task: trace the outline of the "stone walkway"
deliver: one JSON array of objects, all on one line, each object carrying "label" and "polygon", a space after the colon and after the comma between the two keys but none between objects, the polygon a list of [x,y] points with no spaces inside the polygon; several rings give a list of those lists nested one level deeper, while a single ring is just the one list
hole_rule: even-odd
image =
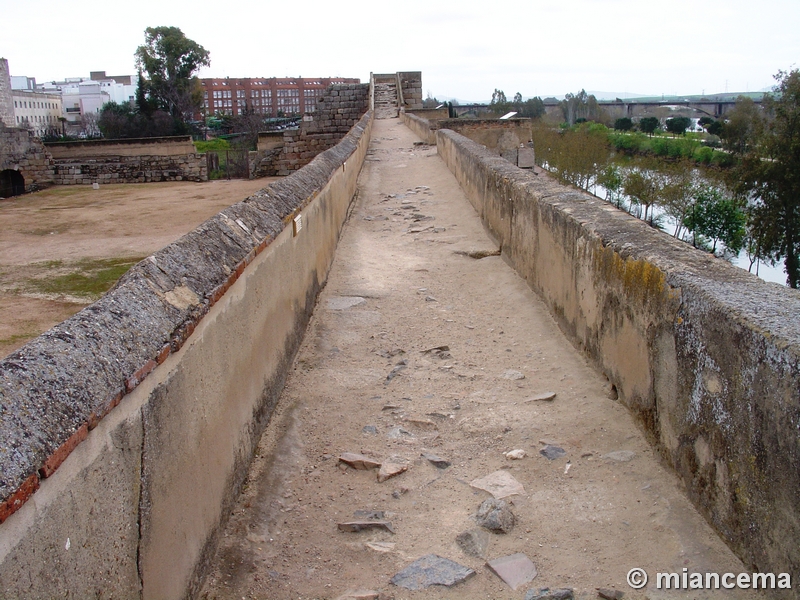
[{"label": "stone walkway", "polygon": [[[664,468],[623,406],[609,398],[608,384],[563,337],[542,303],[503,261],[454,179],[431,147],[423,146],[397,119],[375,120],[370,152],[360,177],[358,195],[330,276],[271,424],[264,435],[246,485],[229,522],[203,593],[203,598],[468,598],[531,598],[539,588],[573,588],[575,598],[598,598],[597,587],[624,592],[626,598],[714,598],[722,592],[679,594],[654,589],[656,572],[742,572],[746,570],[689,504],[672,473]],[[504,502],[483,506],[484,524],[494,523],[498,531],[478,526],[475,515],[492,494],[479,488],[484,479],[519,486]],[[417,561],[436,563],[431,554],[453,561],[430,568],[454,587],[425,587]],[[651,585],[639,592],[626,585],[626,573],[635,566],[647,570]],[[514,461],[503,454],[522,450],[526,456]],[[726,591],[725,598],[753,597]],[[346,595],[355,590],[370,591],[365,595]]]}]

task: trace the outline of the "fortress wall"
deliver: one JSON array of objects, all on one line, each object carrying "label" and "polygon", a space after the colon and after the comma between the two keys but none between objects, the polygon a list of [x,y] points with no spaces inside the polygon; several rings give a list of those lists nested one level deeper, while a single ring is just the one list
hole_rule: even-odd
[{"label": "fortress wall", "polygon": [[564,332],[604,374],[684,484],[695,505],[745,563],[756,571],[798,573],[800,566],[797,541],[800,537],[800,360],[800,292],[767,282],[656,230],[596,197],[519,169],[454,131],[438,130],[436,147],[500,246],[504,257],[544,300]]},{"label": "fortress wall", "polygon": [[147,155],[137,156],[109,156],[92,159],[57,159],[53,161],[53,184],[62,185],[129,183],[139,183],[165,181],[208,181],[208,171],[206,155],[191,153],[178,156],[174,155],[160,156]]},{"label": "fortress wall", "polygon": [[320,154],[307,167],[221,212],[187,235],[133,267],[105,297],[0,361],[0,521],[0,594],[3,598],[101,597],[185,598],[197,595],[204,566],[215,550],[217,537],[243,480],[259,437],[269,419],[331,263],[368,146],[372,113],[365,114],[338,145]]}]

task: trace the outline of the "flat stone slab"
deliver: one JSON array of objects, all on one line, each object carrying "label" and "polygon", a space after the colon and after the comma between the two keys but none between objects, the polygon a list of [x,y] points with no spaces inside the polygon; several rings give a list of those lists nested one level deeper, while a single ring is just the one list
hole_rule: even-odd
[{"label": "flat stone slab", "polygon": [[343,310],[365,303],[366,299],[362,297],[352,296],[340,296],[327,299],[328,301],[327,308],[333,310]]},{"label": "flat stone slab", "polygon": [[485,559],[489,544],[490,536],[484,529],[473,529],[460,533],[456,538],[456,542],[463,552],[469,556]]},{"label": "flat stone slab", "polygon": [[507,584],[514,590],[520,586],[530,582],[536,577],[538,573],[536,567],[524,553],[517,553],[487,562],[487,566]]},{"label": "flat stone slab", "polygon": [[380,596],[379,592],[372,590],[349,590],[335,600],[378,600]]},{"label": "flat stone slab", "polygon": [[550,392],[545,392],[537,394],[526,399],[525,402],[530,402],[543,401],[548,402],[554,400],[556,396],[556,392],[548,391]]},{"label": "flat stone slab", "polygon": [[357,521],[351,521],[338,524],[338,530],[345,532],[358,532],[366,530],[376,529],[388,531],[393,534],[394,532],[391,521],[379,520],[359,520]]},{"label": "flat stone slab", "polygon": [[543,588],[539,589],[530,589],[526,594],[524,600],[574,600],[574,596],[573,589],[569,588],[552,589],[548,588]]},{"label": "flat stone slab", "polygon": [[470,483],[471,487],[489,492],[494,498],[501,499],[513,495],[521,495],[525,493],[523,485],[514,478],[511,474],[504,470],[499,470],[481,478],[475,480]]},{"label": "flat stone slab", "polygon": [[451,462],[436,455],[428,453],[423,453],[422,456],[424,458],[436,467],[440,469],[445,469],[451,466]]},{"label": "flat stone slab", "polygon": [[566,455],[566,451],[562,448],[558,446],[548,444],[538,452],[550,460],[554,460],[562,457]]},{"label": "flat stone slab", "polygon": [[467,579],[475,574],[474,570],[447,559],[434,554],[428,554],[418,559],[392,577],[390,582],[396,586],[415,591],[421,590],[433,585],[439,585],[450,587]]},{"label": "flat stone slab", "polygon": [[377,477],[379,483],[382,483],[389,479],[398,475],[408,470],[408,465],[406,464],[390,462],[384,462],[380,467]]},{"label": "flat stone slab", "polygon": [[601,457],[618,462],[628,462],[632,460],[635,456],[635,452],[631,451],[616,451],[605,454]]},{"label": "flat stone slab", "polygon": [[339,461],[346,464],[351,467],[358,470],[367,470],[381,467],[381,462],[361,454],[353,453],[344,453],[339,456]]}]

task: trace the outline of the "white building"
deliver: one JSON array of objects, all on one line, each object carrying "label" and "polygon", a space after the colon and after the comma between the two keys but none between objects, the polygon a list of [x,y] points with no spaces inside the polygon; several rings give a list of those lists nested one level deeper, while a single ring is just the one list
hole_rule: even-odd
[{"label": "white building", "polygon": [[39,137],[49,133],[59,134],[61,130],[60,118],[62,117],[62,99],[60,95],[40,92],[13,89],[12,96],[14,108],[15,126],[29,128]]}]

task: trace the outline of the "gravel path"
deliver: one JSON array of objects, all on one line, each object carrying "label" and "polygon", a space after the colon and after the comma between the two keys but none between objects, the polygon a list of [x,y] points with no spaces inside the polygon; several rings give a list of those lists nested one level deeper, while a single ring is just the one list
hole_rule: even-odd
[{"label": "gravel path", "polygon": [[[623,406],[609,397],[609,385],[561,335],[543,304],[504,262],[435,149],[423,145],[396,119],[375,121],[370,153],[360,177],[358,196],[329,278],[275,414],[263,438],[246,485],[229,522],[202,595],[206,598],[338,598],[349,590],[373,590],[383,598],[524,598],[528,589],[573,587],[576,598],[597,598],[596,588],[618,589],[628,598],[708,598],[702,592],[670,597],[654,589],[634,591],[626,583],[626,574],[634,567],[644,568],[654,580],[656,572],[744,572],[744,568],[691,506],[671,472],[664,468]],[[475,533],[472,540],[489,539],[482,556],[468,555],[457,541],[458,534],[479,528],[473,516],[491,495],[470,484],[498,471],[525,488],[505,499],[515,521],[502,516],[507,533]],[[431,553],[454,561],[476,573],[452,588],[437,586],[416,592],[390,583],[392,577],[418,559]],[[486,562],[522,552],[535,566],[538,576],[514,590],[489,568]],[[397,474],[379,483],[378,468],[357,470],[338,460],[345,453],[359,453]],[[526,457],[512,461],[503,453],[523,449]],[[353,533],[351,524],[366,521],[368,528]],[[440,469],[431,454],[452,464]],[[725,598],[752,597],[727,592]]]}]

